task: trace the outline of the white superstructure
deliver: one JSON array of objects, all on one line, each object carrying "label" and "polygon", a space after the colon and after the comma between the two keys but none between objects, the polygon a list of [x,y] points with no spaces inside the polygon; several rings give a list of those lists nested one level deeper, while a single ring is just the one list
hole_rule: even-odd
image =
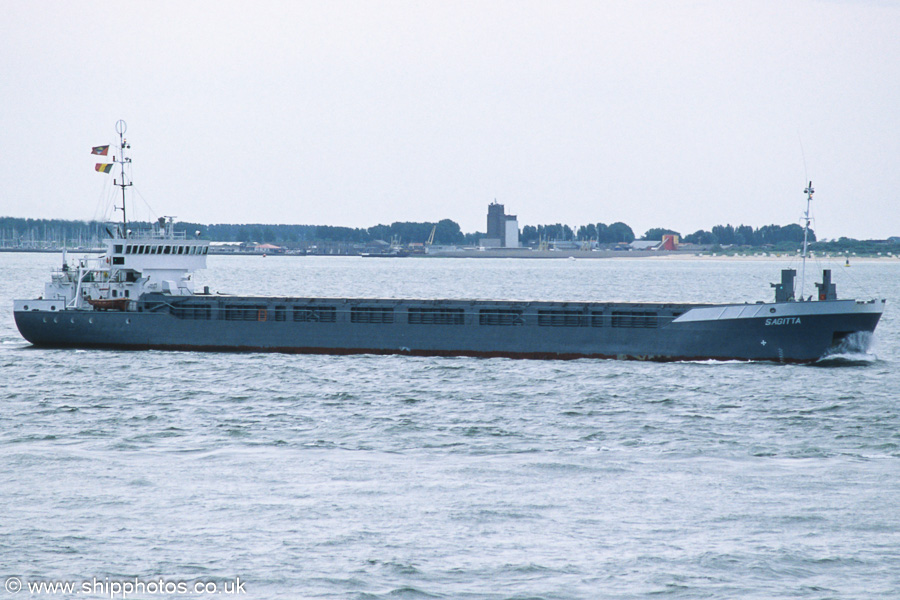
[{"label": "white superstructure", "polygon": [[209,241],[187,238],[183,233],[173,232],[173,219],[169,217],[150,230],[130,233],[125,237],[118,235],[105,241],[106,250],[100,257],[84,257],[71,262],[64,257],[63,266],[51,273],[51,281],[45,284],[44,301],[63,301],[64,309],[81,309],[102,308],[106,305],[127,309],[127,300],[136,299],[144,292],[161,292],[173,295],[190,295],[194,293],[193,271],[205,268]]},{"label": "white superstructure", "polygon": [[126,178],[125,165],[130,165],[131,159],[124,155],[129,147],[124,137],[126,126],[123,120],[116,124],[119,135],[119,148],[118,159],[114,156],[112,162],[121,166],[121,179],[114,183],[122,189],[122,205],[123,221],[112,225],[110,231],[111,239],[104,240],[105,252],[100,256],[86,256],[73,261],[68,260],[64,250],[62,266],[52,272],[50,282],[46,283],[44,296],[37,300],[15,301],[16,309],[27,304],[26,310],[133,310],[133,301],[146,292],[159,292],[177,296],[185,296],[194,294],[193,271],[205,268],[209,242],[198,239],[188,239],[185,233],[174,231],[174,217],[162,217],[148,230],[130,231],[125,215],[125,190],[132,185]]}]

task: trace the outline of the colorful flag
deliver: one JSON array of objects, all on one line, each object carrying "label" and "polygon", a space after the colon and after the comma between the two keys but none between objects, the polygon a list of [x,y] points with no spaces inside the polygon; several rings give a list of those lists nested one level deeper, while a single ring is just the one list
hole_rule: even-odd
[{"label": "colorful flag", "polygon": [[99,163],[95,165],[95,170],[99,172],[110,173],[114,163]]},{"label": "colorful flag", "polygon": [[91,154],[96,155],[102,155],[106,156],[108,153],[109,145],[105,145],[103,146],[97,146],[92,148]]}]

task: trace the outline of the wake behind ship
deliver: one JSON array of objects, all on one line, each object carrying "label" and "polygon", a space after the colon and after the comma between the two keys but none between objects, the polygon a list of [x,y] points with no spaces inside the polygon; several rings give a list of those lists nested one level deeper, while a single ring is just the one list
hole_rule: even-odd
[{"label": "wake behind ship", "polygon": [[[148,231],[129,231],[124,214],[127,164],[124,121],[118,123],[120,159],[97,167],[107,173],[115,163],[121,168],[123,222],[111,230],[102,256],[69,262],[64,254],[62,267],[53,272],[41,299],[14,300],[14,318],[22,336],[37,347],[358,354],[393,354],[557,359],[600,358],[655,360],[751,360],[809,363],[850,344],[863,350],[883,311],[885,300],[839,300],[826,269],[815,302],[795,299],[793,268],[782,271],[782,281],[775,286],[775,302],[750,304],[722,304],[492,301],[478,300],[271,297],[195,293],[192,272],[204,268],[210,243],[175,231],[173,218],[162,218]],[[806,190],[809,203],[812,186]]]}]

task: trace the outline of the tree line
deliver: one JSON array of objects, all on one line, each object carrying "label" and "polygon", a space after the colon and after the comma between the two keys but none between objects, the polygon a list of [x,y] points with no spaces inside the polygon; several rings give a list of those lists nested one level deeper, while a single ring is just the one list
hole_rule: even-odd
[{"label": "tree line", "polygon": [[[736,246],[762,246],[786,243],[803,243],[803,228],[796,224],[784,226],[768,225],[755,229],[747,225],[733,226],[728,224],[715,226],[709,231],[702,230],[683,236],[678,231],[660,227],[648,229],[640,239],[645,240],[661,240],[664,235],[677,235],[682,242],[704,245]],[[609,225],[602,223],[583,225],[576,228],[561,224],[530,226],[523,227],[520,241],[527,245],[543,240],[578,241],[595,241],[602,244],[630,243],[637,239],[631,227],[621,222],[616,222]],[[808,241],[813,243],[817,239],[813,230],[809,230]]]},{"label": "tree line", "polygon": [[[753,246],[757,247],[787,243],[803,243],[804,229],[798,223],[784,226],[768,225],[755,229],[746,225],[735,227],[729,224],[715,226],[710,231],[700,230],[683,237],[683,241],[690,243],[709,245],[724,245]],[[815,233],[811,228],[808,233],[808,242],[816,241]]]},{"label": "tree line", "polygon": [[[427,242],[434,228],[433,244],[475,244],[484,234],[478,233],[464,234],[457,223],[448,218],[437,222],[396,222],[389,225],[380,224],[369,228],[355,228],[336,226],[268,224],[203,224],[188,222],[179,222],[174,225],[175,232],[182,232],[189,237],[195,237],[198,231],[201,238],[226,242],[267,243],[288,245],[319,242],[366,243],[382,240],[388,242],[395,240],[402,244]],[[97,245],[99,241],[110,236],[114,225],[105,222],[50,219],[33,219],[9,217],[0,217],[0,243],[10,246],[39,242],[67,243],[71,245]],[[136,221],[128,224],[130,230],[149,230],[156,224]]]},{"label": "tree line", "polygon": [[[175,229],[193,238],[198,231],[201,238],[227,242],[265,243],[292,246],[325,242],[353,244],[364,244],[374,242],[425,243],[434,228],[433,244],[450,245],[476,244],[485,234],[480,232],[464,233],[455,221],[444,219],[437,222],[395,222],[389,225],[381,224],[366,228],[314,225],[248,224],[203,224],[184,222],[176,223]],[[109,235],[110,224],[96,221],[76,221],[56,219],[35,219],[0,217],[0,242],[6,246],[26,245],[33,242],[49,241],[71,245],[96,245]],[[771,225],[755,228],[745,225],[734,226],[727,224],[681,236],[677,231],[661,227],[648,229],[640,239],[659,240],[666,234],[679,235],[682,241],[701,245],[738,246],[756,246],[803,243],[803,228],[796,224],[783,226]],[[601,244],[629,243],[637,239],[631,227],[621,222],[606,224],[601,222],[574,227],[563,224],[526,225],[521,229],[520,243],[527,246],[548,240],[571,241],[595,241]],[[129,223],[129,229],[150,229],[153,224],[145,222]],[[855,244],[856,240],[841,238],[841,247]],[[809,242],[816,241],[815,232],[809,230]]]},{"label": "tree line", "polygon": [[[356,228],[337,226],[309,225],[222,224],[210,225],[196,225],[202,237],[218,241],[231,242],[257,242],[277,244],[285,244],[327,242],[364,244],[380,240],[387,242],[394,240],[404,244],[413,243],[425,243],[429,238],[433,228],[435,233],[432,243],[440,245],[475,243],[477,234],[464,234],[457,223],[448,218],[437,222],[395,222],[389,225],[380,224],[367,228]],[[184,226],[188,230],[195,225],[177,223],[176,231]]]}]

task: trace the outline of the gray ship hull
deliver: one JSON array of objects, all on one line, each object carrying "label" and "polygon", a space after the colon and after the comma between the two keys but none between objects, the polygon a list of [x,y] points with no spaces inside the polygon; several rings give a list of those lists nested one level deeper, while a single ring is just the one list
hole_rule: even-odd
[{"label": "gray ship hull", "polygon": [[16,301],[14,313],[17,325],[24,338],[39,347],[349,354],[403,354],[425,356],[461,356],[554,359],[605,358],[665,361],[682,360],[749,360],[810,363],[855,338],[865,337],[874,330],[883,311],[883,301],[839,300],[728,305],[529,302],[462,300],[409,300],[377,299],[244,297],[200,295],[184,297],[147,293],[124,310],[74,310],[48,306],[49,301]]}]

